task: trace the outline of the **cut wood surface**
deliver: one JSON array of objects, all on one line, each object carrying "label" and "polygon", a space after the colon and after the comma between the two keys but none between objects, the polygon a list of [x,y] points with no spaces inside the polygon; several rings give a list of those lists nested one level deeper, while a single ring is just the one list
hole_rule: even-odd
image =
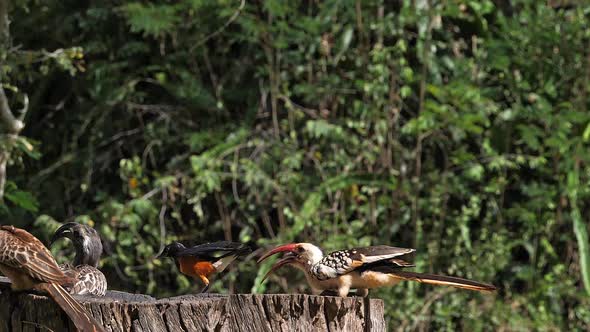
[{"label": "cut wood surface", "polygon": [[[249,294],[229,295],[205,294],[181,296],[157,300],[147,295],[110,291],[103,298],[78,296],[76,297],[108,331],[151,331],[155,332],[176,331],[386,331],[383,315],[383,304],[382,300],[352,297],[344,298],[295,294],[278,294],[256,295]],[[26,293],[13,293],[0,285],[0,332],[9,331],[75,331],[67,317],[51,299],[41,295]]]}]

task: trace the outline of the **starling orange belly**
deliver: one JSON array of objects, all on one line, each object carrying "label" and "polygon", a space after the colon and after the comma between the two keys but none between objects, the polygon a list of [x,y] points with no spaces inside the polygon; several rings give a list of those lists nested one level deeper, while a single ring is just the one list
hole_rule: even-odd
[{"label": "starling orange belly", "polygon": [[183,274],[198,278],[207,277],[216,272],[214,267],[211,262],[207,261],[200,260],[194,257],[178,257],[179,262],[180,270]]}]

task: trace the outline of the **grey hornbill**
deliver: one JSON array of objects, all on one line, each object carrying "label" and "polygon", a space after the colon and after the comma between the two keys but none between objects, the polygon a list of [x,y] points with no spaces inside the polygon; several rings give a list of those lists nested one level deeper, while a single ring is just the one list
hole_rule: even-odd
[{"label": "grey hornbill", "polygon": [[366,296],[369,289],[394,285],[403,280],[408,280],[431,284],[448,286],[477,291],[493,291],[497,288],[492,285],[455,277],[403,271],[402,268],[415,266],[399,258],[416,250],[386,246],[375,246],[336,251],[324,256],[321,249],[311,243],[294,243],[280,246],[269,251],[258,260],[259,263],[271,256],[280,253],[287,253],[282,259],[275,263],[263,279],[282,266],[291,265],[303,271],[309,284],[315,292],[325,291],[324,293],[336,292],[339,296],[346,297],[350,289],[356,289],[359,296]]},{"label": "grey hornbill", "polygon": [[63,264],[60,266],[67,275],[76,279],[76,282],[69,290],[71,294],[83,295],[88,294],[99,296],[104,296],[107,289],[107,280],[103,273],[97,268],[103,249],[100,237],[97,231],[93,227],[77,223],[71,222],[63,225],[56,231],[51,240],[51,245],[61,238],[67,238],[71,240],[74,246],[76,254],[74,258],[73,265]]},{"label": "grey hornbill", "polygon": [[169,257],[174,259],[177,266],[181,273],[195,278],[199,278],[205,285],[201,292],[202,293],[206,292],[209,287],[209,278],[214,274],[222,272],[228,265],[239,257],[247,255],[251,252],[251,248],[243,244],[234,242],[223,241],[216,242],[198,245],[188,248],[179,242],[174,242],[166,246],[159,257]]},{"label": "grey hornbill", "polygon": [[21,291],[32,290],[46,293],[63,309],[73,322],[77,329],[84,331],[105,331],[103,327],[92,317],[88,313],[84,307],[66,291],[61,286],[70,286],[77,281],[64,274],[47,248],[35,237],[26,231],[12,226],[0,226],[0,272],[11,280],[11,288],[15,291]]}]

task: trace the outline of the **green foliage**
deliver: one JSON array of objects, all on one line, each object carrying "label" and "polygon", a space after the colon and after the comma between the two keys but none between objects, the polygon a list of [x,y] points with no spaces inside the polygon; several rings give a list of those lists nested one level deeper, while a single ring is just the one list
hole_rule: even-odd
[{"label": "green foliage", "polygon": [[12,182],[8,182],[5,187],[6,191],[4,197],[9,201],[15,205],[16,207],[21,208],[29,212],[33,212],[34,213],[38,212],[39,204],[37,200],[31,193],[17,189],[16,185]]},{"label": "green foliage", "polygon": [[131,32],[141,32],[145,36],[159,36],[165,33],[171,32],[179,21],[179,17],[173,6],[136,3],[130,3],[125,5],[120,9],[125,13]]},{"label": "green foliage", "polygon": [[573,223],[574,232],[579,246],[580,263],[580,267],[585,288],[587,293],[590,295],[590,252],[588,235],[587,226],[583,223],[581,213],[577,201],[578,197],[579,179],[580,176],[579,171],[579,165],[575,164],[574,169],[567,175],[568,189],[568,195],[570,200],[571,210],[571,216]]},{"label": "green foliage", "polygon": [[[47,235],[60,221],[77,220],[95,225],[104,237],[107,254],[102,263],[114,288],[145,292],[160,296],[196,291],[202,286],[176,274],[173,262],[155,258],[165,243],[178,240],[189,244],[229,238],[263,246],[292,241],[316,242],[327,250],[375,243],[417,248],[416,270],[462,276],[492,282],[501,288],[495,297],[407,283],[371,293],[385,300],[387,319],[396,330],[588,330],[590,324],[588,228],[590,192],[589,31],[588,4],[574,4],[555,9],[542,1],[387,1],[251,2],[168,1],[81,4],[75,1],[25,2],[14,9],[11,30],[15,40],[30,48],[58,50],[13,58],[3,67],[16,91],[33,91],[24,140],[17,142],[7,191],[8,213],[30,224],[41,214],[34,229]],[[301,273],[283,271],[258,285],[269,265],[258,266],[250,259],[213,283],[213,291],[308,291]]]}]

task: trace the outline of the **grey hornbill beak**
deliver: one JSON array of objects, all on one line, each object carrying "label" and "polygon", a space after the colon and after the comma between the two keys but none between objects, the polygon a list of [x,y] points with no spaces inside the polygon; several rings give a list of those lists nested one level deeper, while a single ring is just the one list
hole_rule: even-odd
[{"label": "grey hornbill beak", "polygon": [[73,233],[72,228],[72,223],[67,223],[58,228],[58,229],[54,234],[51,239],[50,242],[50,246],[51,246],[58,240],[65,237],[65,238],[69,238]]},{"label": "grey hornbill beak", "polygon": [[275,271],[283,266],[297,262],[297,249],[300,245],[296,244],[288,244],[277,247],[264,254],[256,263],[260,263],[270,257],[276,254],[284,252],[287,254],[283,258],[276,262],[261,280],[261,283],[271,274]]}]

